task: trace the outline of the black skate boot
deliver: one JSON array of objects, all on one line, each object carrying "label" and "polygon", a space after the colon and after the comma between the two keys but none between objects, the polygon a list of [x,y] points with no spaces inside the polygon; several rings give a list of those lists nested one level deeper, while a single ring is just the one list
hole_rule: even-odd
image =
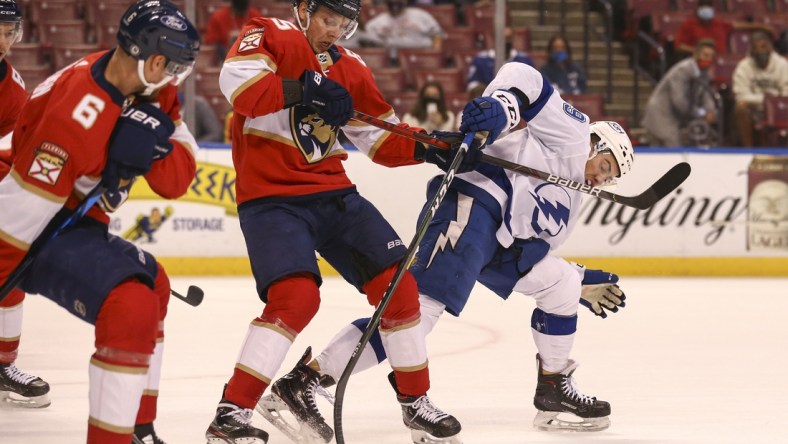
[{"label": "black skate boot", "polygon": [[166,444],[162,439],[158,437],[151,422],[146,424],[141,424],[135,425],[134,434],[132,438],[132,444]]},{"label": "black skate boot", "polygon": [[397,394],[397,398],[402,408],[403,422],[411,431],[411,436],[414,444],[421,444],[425,443],[434,444],[440,443],[453,444],[463,444],[459,435],[461,428],[461,424],[456,418],[449,414],[444,412],[434,405],[426,394],[418,397],[412,396],[403,396],[397,389],[394,372],[388,374],[389,381]]},{"label": "black skate boot", "polygon": [[40,378],[23,372],[16,367],[14,363],[8,364],[0,364],[0,401],[17,407],[32,408],[44,408],[51,404],[48,395],[50,388],[48,384]]},{"label": "black skate boot", "polygon": [[253,413],[252,409],[245,409],[234,404],[226,400],[223,393],[221,401],[218,405],[215,417],[213,421],[206,432],[206,437],[208,444],[266,444],[269,436],[267,432],[252,426],[252,417]]},{"label": "black skate boot", "polygon": [[[534,426],[540,430],[549,431],[600,431],[609,427],[610,423],[609,417],[611,410],[609,403],[581,393],[577,390],[572,375],[578,365],[570,359],[568,367],[558,374],[542,375],[542,362],[540,357],[537,353],[538,381],[534,399],[534,406],[539,410],[534,421]],[[564,412],[575,416],[574,420],[557,417]]]},{"label": "black skate boot", "polygon": [[[307,365],[311,359],[311,347],[307,347],[306,351],[293,370],[275,382],[271,387],[271,395],[262,398],[256,408],[259,413],[295,442],[330,442],[334,435],[333,429],[328,425],[319,410],[316,401],[316,394],[320,394],[328,398],[330,403],[334,398],[322,389],[322,383],[332,384],[333,378],[321,378],[319,373]],[[297,420],[299,427],[295,427],[286,421],[280,413],[288,410]]]}]

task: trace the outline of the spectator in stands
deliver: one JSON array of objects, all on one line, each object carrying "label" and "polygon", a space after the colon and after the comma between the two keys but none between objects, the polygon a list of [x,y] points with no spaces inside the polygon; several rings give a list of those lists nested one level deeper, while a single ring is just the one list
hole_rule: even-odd
[{"label": "spectator in stands", "polygon": [[[470,91],[480,84],[489,84],[496,74],[495,63],[495,53],[494,49],[486,49],[479,52],[472,60],[469,67],[467,82],[467,90]],[[511,28],[507,27],[505,31],[505,49],[508,59],[504,62],[519,62],[534,66],[533,59],[525,52],[519,51],[513,47],[512,40],[512,33]]]},{"label": "spectator in stands", "polygon": [[426,82],[419,91],[418,99],[411,110],[403,116],[402,121],[409,125],[423,128],[429,133],[435,130],[446,131],[452,131],[456,130],[455,115],[447,106],[444,91],[440,83],[432,81],[433,82]]},{"label": "spectator in stands", "polygon": [[[693,57],[682,60],[671,68],[661,79],[648,101],[641,125],[647,130],[652,145],[671,147],[701,144],[707,146],[711,145],[707,136],[703,142],[700,136],[713,134],[711,129],[717,118],[718,113],[716,97],[716,93],[711,86],[710,70],[713,66],[715,55],[715,42],[711,39],[702,39],[696,45]],[[682,130],[692,127],[695,136],[689,141],[682,137]]]},{"label": "spectator in stands", "polygon": [[540,69],[540,71],[562,95],[571,95],[584,94],[587,90],[587,78],[583,69],[578,65],[572,62],[571,53],[571,49],[567,40],[559,34],[550,38],[547,47],[548,61]]},{"label": "spectator in stands", "polygon": [[695,15],[688,18],[681,24],[673,43],[674,49],[682,58],[693,53],[695,46],[700,39],[709,38],[715,41],[716,48],[719,53],[729,53],[728,43],[731,32],[735,30],[753,31],[758,30],[770,30],[765,24],[745,21],[728,21],[715,16],[714,0],[698,0]]},{"label": "spectator in stands", "polygon": [[[194,96],[195,112],[194,117],[195,121],[191,130],[194,136],[197,141],[214,142],[223,142],[223,127],[207,99],[201,95],[197,94]],[[185,110],[189,105],[189,100],[186,100],[183,92],[179,92],[178,97],[181,104],[181,108]]]},{"label": "spectator in stands", "polygon": [[345,48],[349,48],[353,49],[357,48],[378,47],[382,47],[383,43],[377,36],[367,31],[365,21],[360,15],[357,20],[358,26],[355,32],[348,38],[341,39],[338,43]]},{"label": "spectator in stands", "polygon": [[750,53],[738,63],[733,73],[732,88],[735,100],[735,119],[742,147],[754,147],[754,124],[763,119],[764,99],[766,95],[783,96],[788,96],[788,60],[773,51],[773,45],[770,34],[759,31],[752,34],[750,42]]},{"label": "spectator in stands", "polygon": [[366,32],[383,43],[383,46],[391,48],[425,48],[440,49],[442,44],[443,31],[437,21],[426,11],[420,8],[407,6],[407,0],[386,0],[388,12],[382,12],[371,19],[366,25]]},{"label": "spectator in stands", "polygon": [[230,0],[230,4],[215,11],[210,18],[205,30],[204,41],[205,45],[215,45],[217,48],[217,64],[221,64],[229,47],[236,39],[240,30],[246,22],[252,18],[262,16],[262,13],[256,8],[250,7],[249,0]]}]

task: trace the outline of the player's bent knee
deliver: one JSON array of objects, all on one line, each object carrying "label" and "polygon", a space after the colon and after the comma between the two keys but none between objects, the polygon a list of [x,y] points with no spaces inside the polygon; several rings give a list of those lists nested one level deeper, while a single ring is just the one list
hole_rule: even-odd
[{"label": "player's bent knee", "polygon": [[[389,303],[383,313],[382,320],[382,324],[389,322],[399,323],[412,321],[419,317],[419,313],[418,288],[414,277],[409,271],[405,271],[396,290],[393,294]],[[374,306],[378,306],[396,271],[397,266],[394,265],[388,268],[364,285],[364,291],[366,292],[369,303]]]},{"label": "player's bent knee", "polygon": [[153,290],[159,298],[159,310],[160,312],[159,317],[161,321],[166,317],[168,304],[170,297],[171,285],[168,277],[162,265],[157,262],[157,274],[154,283],[154,288]]},{"label": "player's bent knee", "polygon": [[281,279],[273,283],[268,290],[268,301],[262,317],[268,319],[278,319],[296,333],[300,333],[304,329],[319,310],[320,302],[319,288],[311,274],[303,273]]},{"label": "player's bent knee", "polygon": [[146,285],[134,279],[129,279],[116,286],[107,297],[99,311],[96,323],[96,348],[106,347],[135,353],[152,354],[154,349],[159,326],[159,296]]}]

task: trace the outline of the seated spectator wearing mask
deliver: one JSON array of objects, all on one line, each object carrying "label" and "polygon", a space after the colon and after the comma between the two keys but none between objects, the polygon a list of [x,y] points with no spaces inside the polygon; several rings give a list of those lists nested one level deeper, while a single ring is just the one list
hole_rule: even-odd
[{"label": "seated spectator wearing mask", "polygon": [[717,110],[714,96],[715,92],[711,86],[710,73],[715,57],[715,42],[710,39],[702,39],[697,43],[693,57],[684,59],[672,67],[662,78],[649,98],[641,124],[648,132],[650,143],[657,146],[676,147],[696,144],[692,142],[688,143],[682,135],[682,129],[686,129],[690,123],[702,118],[705,123],[707,131],[717,118]]},{"label": "seated spectator wearing mask", "polygon": [[[496,74],[495,63],[495,49],[486,49],[479,52],[472,60],[469,67],[467,78],[467,91],[471,91],[477,86],[481,84],[489,84]],[[504,62],[519,62],[534,66],[533,61],[527,52],[520,51],[514,48],[512,42],[512,29],[507,27],[505,31],[505,52],[509,58]]]},{"label": "seated spectator wearing mask", "polygon": [[573,63],[571,57],[571,49],[568,42],[564,37],[556,35],[550,39],[547,46],[548,62],[542,66],[539,70],[562,95],[571,95],[584,94],[587,89],[587,78],[585,73],[581,67]]},{"label": "seated spectator wearing mask", "polygon": [[753,31],[758,30],[768,30],[767,26],[761,23],[738,21],[731,22],[717,17],[714,5],[714,0],[698,0],[696,14],[686,19],[681,25],[675,37],[674,48],[682,57],[692,54],[698,41],[702,39],[714,39],[717,53],[729,53],[728,43],[731,32],[735,30]]},{"label": "seated spectator wearing mask", "polygon": [[455,123],[455,115],[451,110],[447,109],[445,97],[442,86],[437,82],[426,82],[419,92],[419,97],[413,108],[403,116],[402,121],[412,126],[420,127],[429,133],[435,130],[448,131],[454,131],[457,126]]},{"label": "seated spectator wearing mask", "polygon": [[753,128],[754,123],[763,119],[764,99],[766,95],[781,96],[788,96],[788,61],[773,50],[773,45],[770,35],[764,32],[756,32],[751,35],[750,46],[750,53],[738,63],[733,73],[732,88],[735,100],[735,117],[741,145],[747,147],[754,146]]}]

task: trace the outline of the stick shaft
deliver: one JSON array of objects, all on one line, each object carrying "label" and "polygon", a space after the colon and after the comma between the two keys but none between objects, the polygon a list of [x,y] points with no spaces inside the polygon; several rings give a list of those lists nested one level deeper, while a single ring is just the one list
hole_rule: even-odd
[{"label": "stick shaft", "polygon": [[465,137],[461,146],[446,173],[435,195],[429,203],[428,210],[419,222],[417,230],[406,252],[405,256],[400,262],[393,278],[385,292],[367,327],[355,348],[337,384],[334,407],[334,421],[335,435],[337,444],[345,444],[342,426],[342,410],[344,395],[351,374],[361,356],[362,351],[377,328],[386,307],[414,256],[420,242],[433,218],[455,175],[457,169],[460,165],[464,156],[473,140],[474,133],[468,133]]}]

